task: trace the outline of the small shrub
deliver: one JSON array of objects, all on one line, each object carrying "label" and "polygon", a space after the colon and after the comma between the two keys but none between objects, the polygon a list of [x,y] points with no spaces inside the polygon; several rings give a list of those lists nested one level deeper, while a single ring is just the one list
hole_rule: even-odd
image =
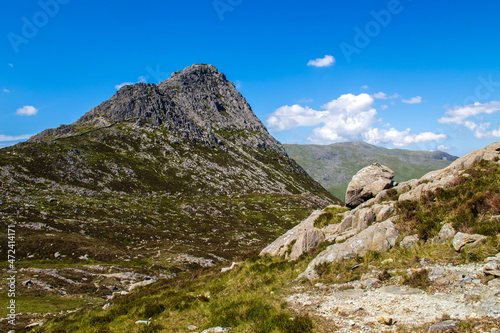
[{"label": "small shrub", "polygon": [[412,273],[408,275],[403,278],[403,284],[407,285],[413,288],[418,288],[425,289],[429,287],[431,282],[429,278],[428,271],[427,269],[423,269]]},{"label": "small shrub", "polygon": [[144,318],[151,318],[162,313],[165,309],[165,305],[161,303],[156,302],[146,303],[144,310],[141,315]]},{"label": "small shrub", "polygon": [[391,277],[391,276],[388,271],[389,270],[385,269],[378,275],[378,279],[381,281],[386,281],[390,279]]}]

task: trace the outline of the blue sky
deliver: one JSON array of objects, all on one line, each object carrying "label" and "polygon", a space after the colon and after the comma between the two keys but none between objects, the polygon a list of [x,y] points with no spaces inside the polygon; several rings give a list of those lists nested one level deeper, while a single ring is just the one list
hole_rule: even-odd
[{"label": "blue sky", "polygon": [[90,109],[112,96],[120,84],[140,82],[156,83],[169,77],[171,73],[195,63],[212,63],[237,85],[257,115],[277,139],[284,143],[327,143],[361,140],[387,147],[427,150],[441,149],[458,156],[500,140],[500,3],[496,1],[441,1],[413,0],[367,1],[363,0],[311,1],[212,0],[144,1],[47,0],[35,1],[3,0],[0,15],[0,147],[6,146],[46,129],[73,122]]}]

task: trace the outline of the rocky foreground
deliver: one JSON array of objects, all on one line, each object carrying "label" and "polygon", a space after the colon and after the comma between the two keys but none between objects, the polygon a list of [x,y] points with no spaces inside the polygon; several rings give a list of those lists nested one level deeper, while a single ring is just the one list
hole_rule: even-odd
[{"label": "rocky foreground", "polygon": [[[422,214],[419,207],[434,207],[441,209],[455,204],[451,195],[455,191],[465,191],[465,184],[472,179],[489,178],[483,182],[498,183],[498,174],[488,174],[487,163],[500,164],[500,141],[483,149],[475,151],[455,161],[447,168],[429,173],[420,179],[397,184],[392,183],[394,173],[386,167],[376,164],[367,167],[354,176],[348,190],[347,198],[354,209],[343,213],[338,205],[315,213],[262,250],[261,256],[272,255],[295,261],[309,251],[320,251],[297,278],[313,281],[314,288],[303,285],[295,286],[286,300],[298,313],[310,313],[324,318],[340,332],[363,331],[392,331],[406,327],[427,327],[430,332],[452,331],[468,320],[483,319],[494,323],[493,327],[500,327],[500,250],[498,232],[499,217],[498,192],[487,191],[482,194],[479,187],[474,195],[483,199],[463,203],[478,211],[476,215],[472,214],[468,225],[464,224],[461,207],[448,207],[458,211],[441,219],[437,214],[427,231],[423,226],[428,221],[422,218],[416,222],[405,220]],[[455,258],[471,257],[470,263],[460,264]],[[491,255],[483,260],[478,257],[487,253]],[[473,219],[478,219],[480,224],[473,224]],[[347,262],[352,266],[341,266]]]}]

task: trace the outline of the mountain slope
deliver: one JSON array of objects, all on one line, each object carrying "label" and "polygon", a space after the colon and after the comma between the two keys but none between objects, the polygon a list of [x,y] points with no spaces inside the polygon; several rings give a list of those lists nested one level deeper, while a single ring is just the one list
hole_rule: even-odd
[{"label": "mountain slope", "polygon": [[[495,328],[500,328],[498,299],[500,283],[500,218],[500,143],[494,143],[486,148],[472,152],[443,169],[384,191],[361,207],[345,212],[339,207],[331,207],[315,212],[293,232],[289,231],[274,242],[283,245],[283,251],[269,252],[265,256],[248,255],[239,259],[240,263],[227,270],[220,266],[156,283],[130,294],[113,298],[106,307],[91,305],[78,311],[47,320],[36,332],[80,332],[99,331],[120,332],[127,331],[184,332],[188,329],[199,331],[222,331],[214,327],[223,327],[231,332],[422,332],[496,332]],[[373,226],[392,224],[401,234],[393,244],[377,251],[375,244],[384,244],[391,235],[379,234],[370,239],[361,236]],[[299,274],[325,253],[339,253],[315,268],[318,275],[314,281],[301,280]],[[322,245],[311,242],[319,231],[325,234]],[[294,260],[289,254],[298,246],[304,252]],[[377,219],[367,223],[368,211],[378,212]],[[456,239],[466,239],[467,244],[457,250]],[[412,243],[404,242],[407,237],[417,240]],[[353,222],[353,218],[363,222],[363,226]],[[478,233],[488,236],[468,235],[464,233]],[[396,208],[384,212],[383,206]],[[474,236],[483,240],[477,243]]]},{"label": "mountain slope", "polygon": [[284,145],[287,152],[300,165],[317,181],[337,197],[344,200],[347,186],[353,175],[362,168],[375,162],[385,165],[396,172],[395,182],[399,182],[419,178],[428,172],[448,166],[448,165],[457,158],[441,151],[430,152],[380,148],[363,142],[350,142],[328,145]]},{"label": "mountain slope", "polygon": [[[46,268],[57,263],[58,267],[92,264],[114,264],[112,275],[127,267],[135,272],[157,278],[164,277],[193,266],[207,266],[263,245],[307,215],[311,210],[339,201],[308,176],[300,166],[286,155],[284,148],[270,135],[232,83],[211,65],[194,65],[174,74],[170,79],[159,84],[139,84],[123,87],[109,100],[94,108],[73,124],[42,132],[24,143],[0,150],[0,214],[3,224],[16,223],[16,257],[19,267]],[[39,281],[32,287],[19,292],[19,297],[38,295],[32,301],[46,304],[41,294],[66,293],[100,297],[110,295],[113,289],[126,290],[131,282],[123,280],[113,282],[100,278],[93,272],[80,276],[77,285],[69,282],[76,272],[69,270],[64,280],[24,270],[17,279]],[[7,238],[6,226],[0,233]],[[30,307],[36,312],[42,312],[37,306]]]}]

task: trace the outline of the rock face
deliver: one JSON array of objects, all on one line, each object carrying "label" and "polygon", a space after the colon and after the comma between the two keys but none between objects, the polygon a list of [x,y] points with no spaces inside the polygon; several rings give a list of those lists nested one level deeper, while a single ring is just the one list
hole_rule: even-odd
[{"label": "rock face", "polygon": [[313,249],[316,249],[325,239],[325,235],[320,229],[314,228],[302,233],[301,233],[296,242],[293,246],[290,256],[290,260],[295,260],[299,258],[303,254]]},{"label": "rock face", "polygon": [[224,143],[224,135],[221,131],[234,129],[252,131],[254,136],[238,138],[242,145],[247,145],[257,148],[268,148],[276,150],[283,154],[285,150],[267,131],[265,127],[255,115],[247,102],[230,81],[212,65],[196,64],[178,72],[173,73],[171,78],[157,85],[141,83],[122,87],[113,97],[94,108],[84,115],[73,125],[63,125],[58,129],[45,131],[31,138],[30,141],[41,141],[45,138],[72,135],[75,131],[75,126],[87,124],[97,125],[101,127],[123,122],[136,122],[140,125],[160,126],[168,130],[169,134],[193,141],[201,142],[213,145],[220,145]]},{"label": "rock face", "polygon": [[374,162],[373,164],[362,169],[354,176],[348,186],[346,194],[346,207],[353,208],[372,198],[385,189],[390,189],[393,185],[394,171],[384,166]]},{"label": "rock face", "polygon": [[307,268],[298,278],[302,278],[313,279],[318,278],[316,267],[324,263],[330,263],[363,255],[370,251],[382,252],[387,250],[394,246],[399,233],[392,222],[386,221],[385,222],[377,223],[367,228],[356,235],[348,239],[345,243],[335,244],[332,245],[322,252],[309,264]]},{"label": "rock face", "polygon": [[314,229],[314,222],[325,212],[318,210],[312,213],[308,218],[288,231],[266,247],[260,252],[260,257],[268,254],[272,256],[284,256],[290,249],[292,243],[297,241],[300,237],[304,238],[304,234]]}]

